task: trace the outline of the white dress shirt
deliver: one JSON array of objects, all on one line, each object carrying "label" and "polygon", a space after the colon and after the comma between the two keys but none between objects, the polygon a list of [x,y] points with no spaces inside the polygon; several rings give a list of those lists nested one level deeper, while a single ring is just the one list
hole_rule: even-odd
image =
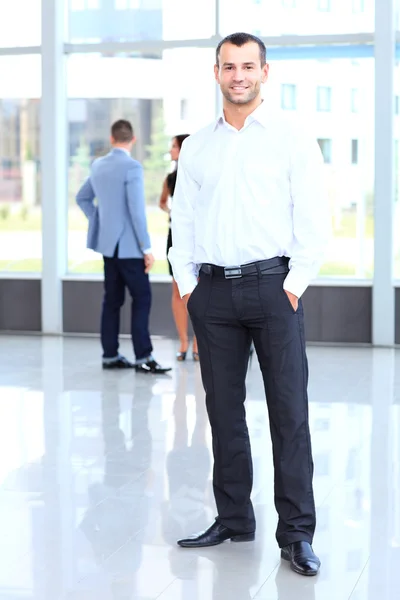
[{"label": "white dress shirt", "polygon": [[169,257],[181,296],[191,293],[196,286],[199,269],[204,262],[220,266],[236,266],[280,256],[290,257],[289,271],[283,288],[300,298],[322,264],[324,251],[329,240],[330,222],[327,194],[324,183],[323,160],[317,141],[297,123],[282,114],[271,113],[265,100],[246,120],[243,128],[239,131],[227,123],[222,115],[214,123],[185,139],[180,155],[177,180],[172,207],[172,234],[173,246],[170,250]]}]

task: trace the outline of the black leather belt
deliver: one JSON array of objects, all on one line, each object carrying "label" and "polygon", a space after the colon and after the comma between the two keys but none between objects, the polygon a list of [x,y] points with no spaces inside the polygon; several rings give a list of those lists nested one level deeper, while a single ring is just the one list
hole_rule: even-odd
[{"label": "black leather belt", "polygon": [[289,258],[285,257],[274,257],[274,258],[238,266],[224,267],[208,264],[203,264],[200,269],[200,272],[222,278],[229,279],[239,278],[250,275],[267,273],[270,274],[286,274],[289,270]]}]

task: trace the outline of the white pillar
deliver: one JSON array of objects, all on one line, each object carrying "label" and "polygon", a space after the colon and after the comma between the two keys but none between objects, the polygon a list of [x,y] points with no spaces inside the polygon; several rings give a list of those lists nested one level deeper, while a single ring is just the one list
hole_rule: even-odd
[{"label": "white pillar", "polygon": [[394,345],[395,313],[395,302],[392,272],[393,268],[393,217],[394,195],[394,87],[395,43],[394,0],[375,0],[375,174],[375,228],[372,327],[372,343],[381,346]]},{"label": "white pillar", "polygon": [[62,334],[62,277],[66,271],[67,207],[67,161],[66,154],[67,134],[65,66],[64,45],[64,0],[42,0],[42,89],[41,112],[41,161],[42,185],[42,332],[49,334]]},{"label": "white pillar", "polygon": [[215,35],[217,38],[220,34],[220,10],[221,12],[220,0],[215,0]]}]

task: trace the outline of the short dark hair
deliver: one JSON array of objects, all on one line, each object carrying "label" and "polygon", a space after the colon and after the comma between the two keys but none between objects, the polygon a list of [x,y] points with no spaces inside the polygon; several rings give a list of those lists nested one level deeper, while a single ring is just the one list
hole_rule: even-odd
[{"label": "short dark hair", "polygon": [[130,122],[126,120],[120,119],[113,124],[111,128],[111,134],[116,143],[128,143],[132,141],[134,134],[133,128]]},{"label": "short dark hair", "polygon": [[181,149],[183,142],[190,134],[181,134],[174,136],[174,138],[172,139],[176,140],[177,143],[179,147],[179,149]]},{"label": "short dark hair", "polygon": [[239,33],[234,33],[227,36],[219,42],[216,51],[216,64],[219,65],[219,56],[221,48],[224,44],[229,43],[234,45],[240,47],[248,43],[257,43],[259,47],[260,52],[260,56],[261,66],[266,65],[267,51],[266,47],[264,43],[261,39],[254,35],[242,32],[237,32]]}]

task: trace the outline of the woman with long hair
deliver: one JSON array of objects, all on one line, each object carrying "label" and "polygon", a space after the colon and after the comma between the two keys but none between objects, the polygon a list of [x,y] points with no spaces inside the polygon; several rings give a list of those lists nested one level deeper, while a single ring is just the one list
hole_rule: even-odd
[{"label": "woman with long hair", "polygon": [[[188,332],[188,315],[185,303],[181,298],[175,281],[173,278],[172,287],[172,310],[176,326],[180,341],[180,349],[177,355],[177,360],[181,362],[186,360],[189,345]],[[170,213],[170,209],[168,205],[169,198],[173,199],[176,183],[179,154],[184,140],[190,135],[188,134],[183,134],[173,137],[170,152],[171,158],[175,163],[175,168],[173,172],[169,173],[164,182],[159,205],[163,211]],[[198,362],[199,358],[196,339],[194,337],[192,356],[194,361]],[[167,244],[167,256],[172,244],[171,219],[170,220]],[[169,268],[169,274],[173,277],[171,265],[168,260]]]}]

